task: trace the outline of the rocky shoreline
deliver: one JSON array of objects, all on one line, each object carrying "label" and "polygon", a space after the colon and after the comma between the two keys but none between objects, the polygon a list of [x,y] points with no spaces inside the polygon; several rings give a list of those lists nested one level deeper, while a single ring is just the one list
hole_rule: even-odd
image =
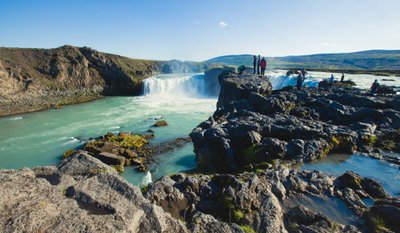
[{"label": "rocky shoreline", "polygon": [[[399,152],[400,146],[400,97],[368,96],[360,90],[350,87],[340,87],[329,90],[305,89],[300,91],[289,88],[273,91],[267,78],[249,75],[239,76],[232,72],[223,72],[219,77],[221,88],[217,110],[214,115],[194,129],[190,136],[194,145],[198,168],[193,171],[166,176],[140,189],[130,184],[118,175],[116,171],[88,153],[91,149],[74,153],[55,166],[16,170],[0,170],[0,213],[0,232],[24,231],[81,232],[312,232],[399,232],[400,202],[399,197],[391,197],[378,182],[349,171],[337,177],[318,171],[299,171],[292,165],[317,160],[334,152],[351,153],[357,150],[369,154],[378,159],[384,159],[380,154],[381,150]],[[105,135],[121,144],[129,135]],[[385,159],[396,166],[396,162]]]}]

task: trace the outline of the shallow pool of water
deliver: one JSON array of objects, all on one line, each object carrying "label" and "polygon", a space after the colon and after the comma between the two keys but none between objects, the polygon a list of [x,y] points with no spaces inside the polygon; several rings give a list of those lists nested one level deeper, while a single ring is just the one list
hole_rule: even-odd
[{"label": "shallow pool of water", "polygon": [[367,177],[375,180],[382,184],[388,193],[393,196],[400,196],[400,171],[399,166],[382,160],[378,160],[365,156],[356,153],[352,155],[341,155],[336,154],[330,155],[316,162],[303,164],[300,168],[302,170],[318,170],[331,175],[337,176],[341,175],[347,171],[352,171],[364,177]]}]

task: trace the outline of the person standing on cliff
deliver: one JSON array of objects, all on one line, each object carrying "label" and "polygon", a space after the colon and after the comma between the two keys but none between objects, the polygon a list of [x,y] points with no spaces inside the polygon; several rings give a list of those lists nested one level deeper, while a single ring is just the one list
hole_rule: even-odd
[{"label": "person standing on cliff", "polygon": [[261,60],[260,59],[260,55],[258,55],[257,66],[257,75],[261,74],[260,73],[260,64]]},{"label": "person standing on cliff", "polygon": [[253,67],[254,73],[252,74],[256,74],[257,59],[257,56],[255,55],[253,55]]},{"label": "person standing on cliff", "polygon": [[298,76],[297,77],[297,89],[300,90],[301,90],[305,77],[303,72],[299,72]]},{"label": "person standing on cliff", "polygon": [[266,69],[267,63],[264,57],[263,57],[260,62],[261,71],[261,75],[264,76],[265,75],[265,71]]}]

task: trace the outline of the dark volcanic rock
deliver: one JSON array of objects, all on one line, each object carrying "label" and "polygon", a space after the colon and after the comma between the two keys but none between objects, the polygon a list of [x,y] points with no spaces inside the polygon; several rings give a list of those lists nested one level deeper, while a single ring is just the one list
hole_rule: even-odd
[{"label": "dark volcanic rock", "polygon": [[218,78],[220,74],[226,71],[230,71],[233,72],[235,71],[235,67],[223,66],[221,67],[213,67],[209,69],[204,72],[204,80],[207,91],[207,95],[208,94],[212,96],[218,96],[221,88],[219,83]]},{"label": "dark volcanic rock", "polygon": [[228,71],[219,76],[222,87],[218,102],[218,109],[214,115],[194,129],[190,135],[194,144],[197,163],[199,167],[221,171],[230,171],[247,166],[267,162],[271,163],[275,159],[282,159],[309,162],[323,157],[330,153],[351,153],[356,150],[367,151],[374,147],[396,151],[400,144],[398,135],[400,131],[400,112],[395,105],[398,97],[385,97],[369,96],[357,89],[333,87],[329,92],[312,88],[301,91],[293,89],[271,91],[271,86],[267,78],[260,78],[256,76],[238,76]]}]

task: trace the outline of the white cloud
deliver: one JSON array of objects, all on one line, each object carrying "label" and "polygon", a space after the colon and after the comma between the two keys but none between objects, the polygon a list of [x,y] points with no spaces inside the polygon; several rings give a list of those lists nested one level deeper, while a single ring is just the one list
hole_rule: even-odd
[{"label": "white cloud", "polygon": [[219,22],[218,26],[221,28],[225,28],[228,24],[222,21],[220,22]]},{"label": "white cloud", "polygon": [[319,43],[318,46],[323,47],[334,47],[340,45],[338,43],[334,42],[321,42],[323,43]]}]

